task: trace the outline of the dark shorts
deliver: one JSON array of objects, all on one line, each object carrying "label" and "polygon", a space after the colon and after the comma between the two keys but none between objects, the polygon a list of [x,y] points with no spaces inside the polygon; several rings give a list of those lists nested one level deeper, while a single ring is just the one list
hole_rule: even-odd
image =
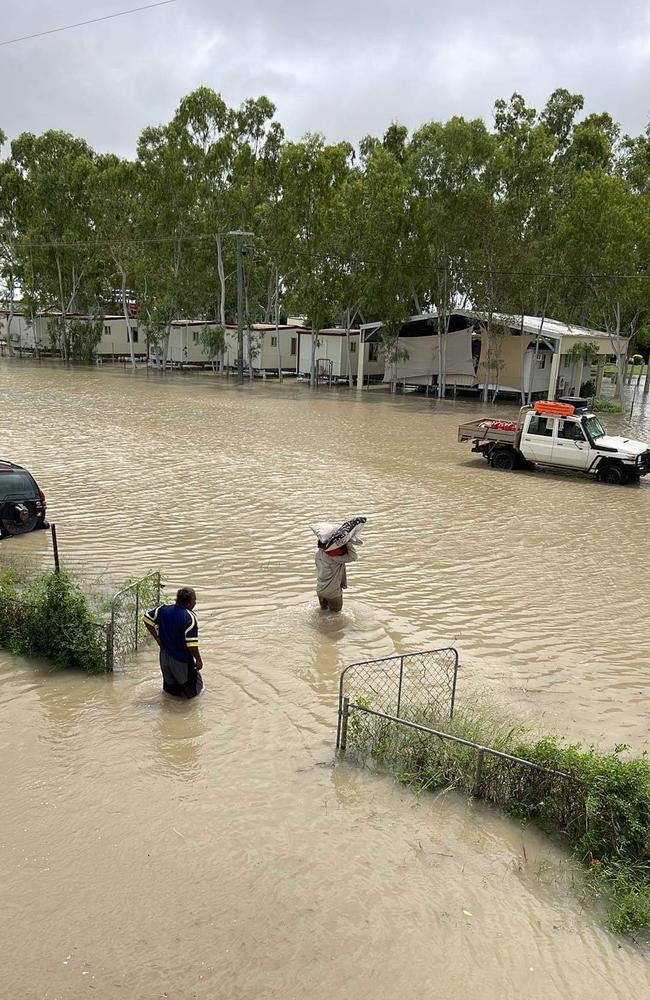
[{"label": "dark shorts", "polygon": [[172,657],[165,651],[161,649],[160,654],[160,665],[163,678],[163,690],[172,696],[191,698],[197,696],[203,688],[203,681],[200,673],[196,669],[193,663],[179,661]]}]

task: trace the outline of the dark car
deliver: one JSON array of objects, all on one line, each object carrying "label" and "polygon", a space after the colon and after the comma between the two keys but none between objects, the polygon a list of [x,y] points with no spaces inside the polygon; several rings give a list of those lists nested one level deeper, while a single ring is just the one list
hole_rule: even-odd
[{"label": "dark car", "polygon": [[10,462],[0,460],[0,537],[25,533],[36,529],[49,527],[46,517],[46,500],[42,491],[31,474],[25,469]]}]

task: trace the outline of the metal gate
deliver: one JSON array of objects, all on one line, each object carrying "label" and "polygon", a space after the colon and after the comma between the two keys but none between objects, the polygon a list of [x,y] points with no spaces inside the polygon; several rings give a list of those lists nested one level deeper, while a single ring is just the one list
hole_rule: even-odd
[{"label": "metal gate", "polygon": [[161,587],[160,571],[156,571],[128,585],[113,596],[111,603],[111,616],[107,628],[107,641],[106,670],[112,671],[116,663],[120,663],[139,647],[148,634],[142,618],[144,611],[160,603]]},{"label": "metal gate", "polygon": [[341,673],[339,687],[339,708],[336,747],[340,746],[344,700],[351,702],[363,701],[364,706],[394,717],[407,719],[415,713],[427,712],[436,717],[453,716],[459,660],[457,650],[450,647],[397,655],[351,664]]}]

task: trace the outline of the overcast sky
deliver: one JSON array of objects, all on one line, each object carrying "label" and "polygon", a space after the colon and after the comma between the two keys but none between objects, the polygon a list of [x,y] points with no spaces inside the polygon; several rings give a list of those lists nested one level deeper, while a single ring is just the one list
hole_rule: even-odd
[{"label": "overcast sky", "polygon": [[[168,121],[182,96],[201,84],[211,86],[233,106],[250,96],[269,95],[290,139],[318,130],[331,140],[381,133],[396,119],[414,128],[426,120],[481,116],[491,123],[494,100],[519,90],[538,109],[557,86],[585,94],[587,111],[608,110],[629,133],[643,130],[650,119],[650,4],[631,0],[445,0],[241,0],[179,0],[171,5],[0,48],[0,126],[11,138],[24,130],[62,129],[86,137],[95,148],[133,156],[137,136],[144,126]],[[0,41],[141,5],[151,0],[23,0],[0,0]]]}]

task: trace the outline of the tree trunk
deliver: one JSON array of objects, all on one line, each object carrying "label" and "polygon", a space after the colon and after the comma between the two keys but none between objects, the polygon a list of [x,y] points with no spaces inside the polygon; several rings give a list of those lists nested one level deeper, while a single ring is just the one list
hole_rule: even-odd
[{"label": "tree trunk", "polygon": [[61,352],[63,361],[67,361],[67,316],[66,307],[63,290],[63,282],[60,258],[58,251],[55,251],[55,259],[56,263],[60,297],[62,332]]},{"label": "tree trunk", "polygon": [[577,373],[575,377],[575,392],[576,396],[580,396],[580,390],[582,383],[584,368],[584,358],[581,357],[578,362]]},{"label": "tree trunk", "polygon": [[489,328],[483,331],[485,338],[486,353],[484,367],[484,383],[482,395],[482,401],[487,404],[489,397],[489,377],[491,370],[491,333]]},{"label": "tree trunk", "polygon": [[11,335],[11,328],[15,312],[14,297],[14,286],[13,277],[11,277],[9,289],[10,291],[8,315],[7,316],[7,338],[8,356],[13,357],[14,353]]},{"label": "tree trunk", "polygon": [[218,312],[220,324],[225,328],[225,275],[221,239],[221,235],[217,234],[214,236],[217,255],[217,264],[219,283],[219,310]]},{"label": "tree trunk", "polygon": [[126,325],[128,345],[129,345],[131,367],[135,368],[134,348],[126,295],[126,283],[127,277],[126,270],[118,263],[121,276],[121,294],[123,313]]},{"label": "tree trunk", "polygon": [[283,380],[282,369],[282,364],[281,343],[279,333],[279,279],[278,270],[276,267],[275,282],[275,321],[276,341],[278,357],[278,375],[279,381],[281,384]]},{"label": "tree trunk", "polygon": [[[352,371],[351,348],[351,335],[350,331],[351,325],[350,310],[348,306],[346,310],[346,339],[347,357],[348,379],[349,388],[352,389],[354,382]],[[364,346],[359,339],[358,349],[362,350]]]}]

